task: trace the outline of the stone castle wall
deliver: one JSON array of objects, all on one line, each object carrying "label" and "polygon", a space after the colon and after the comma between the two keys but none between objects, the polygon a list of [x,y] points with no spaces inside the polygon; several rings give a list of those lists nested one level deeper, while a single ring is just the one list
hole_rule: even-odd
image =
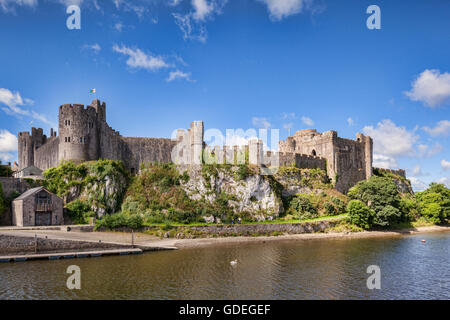
[{"label": "stone castle wall", "polygon": [[142,163],[156,162],[161,163],[167,163],[171,162],[171,152],[176,143],[176,141],[164,138],[144,138],[122,137],[122,142],[124,145],[123,157],[122,159],[128,168],[129,168],[133,171],[138,171]]},{"label": "stone castle wall", "polygon": [[47,142],[37,149],[35,150],[34,163],[35,166],[43,170],[45,170],[57,166],[59,162],[59,149],[60,137],[51,137]]},{"label": "stone castle wall", "polygon": [[372,174],[372,160],[373,144],[372,139],[361,134],[357,134],[356,140],[345,139],[338,137],[336,131],[329,131],[322,133],[318,133],[315,129],[299,130],[292,137],[288,137],[285,141],[281,141],[279,145],[280,151],[288,153],[296,153],[326,159],[326,167],[328,176],[332,179],[335,184],[337,190],[345,193],[354,185],[359,181],[370,178]]},{"label": "stone castle wall", "polygon": [[11,177],[0,177],[0,184],[2,185],[3,193],[6,199],[7,198],[8,198],[14,193],[22,194],[23,193],[31,188],[30,184],[24,179],[15,178]]},{"label": "stone castle wall", "polygon": [[77,104],[59,106],[59,138],[52,129],[49,139],[44,135],[42,129],[33,128],[31,135],[27,132],[19,132],[19,159],[21,169],[33,165],[45,170],[65,160],[79,162],[102,159],[122,160],[131,171],[137,172],[143,162],[174,162],[178,164],[187,164],[200,165],[204,163],[233,164],[249,164],[263,166],[295,166],[299,168],[324,168],[340,192],[345,192],[360,180],[368,179],[372,174],[372,163],[373,143],[371,138],[358,133],[355,140],[339,138],[336,131],[320,133],[313,129],[301,130],[279,143],[279,152],[264,151],[261,140],[251,140],[247,146],[233,146],[207,147],[204,142],[204,125],[202,121],[194,121],[188,130],[180,129],[174,139],[143,138],[123,137],[106,123],[106,104],[94,99],[91,105],[85,106]]}]

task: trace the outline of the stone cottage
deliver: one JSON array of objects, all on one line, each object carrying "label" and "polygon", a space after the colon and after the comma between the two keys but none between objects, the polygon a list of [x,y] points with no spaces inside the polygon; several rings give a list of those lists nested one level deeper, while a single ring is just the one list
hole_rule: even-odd
[{"label": "stone cottage", "polygon": [[43,187],[36,187],[38,188],[33,188],[27,191],[17,198],[12,203],[12,215],[13,225],[18,226],[38,226],[61,225],[64,223],[63,214],[63,200]]}]

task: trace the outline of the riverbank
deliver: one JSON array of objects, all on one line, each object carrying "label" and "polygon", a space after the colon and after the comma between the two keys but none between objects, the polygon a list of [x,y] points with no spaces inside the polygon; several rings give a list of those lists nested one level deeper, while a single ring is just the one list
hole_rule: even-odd
[{"label": "riverbank", "polygon": [[155,240],[154,245],[169,245],[181,249],[202,247],[216,245],[234,245],[242,243],[262,243],[270,241],[303,241],[310,240],[333,239],[349,239],[368,238],[391,237],[400,237],[406,235],[419,234],[437,232],[450,232],[450,226],[428,226],[406,229],[383,231],[340,232],[320,233],[294,234],[271,236],[245,237],[246,236],[232,237],[202,238],[194,239],[167,239]]},{"label": "riverbank", "polygon": [[92,232],[53,230],[49,229],[45,230],[10,230],[0,231],[0,237],[9,240],[0,242],[0,255],[34,254],[35,237],[38,237],[38,253],[52,253],[69,251],[94,250],[106,250],[114,248],[139,248],[145,251],[167,250],[195,248],[211,246],[226,246],[247,243],[263,243],[271,241],[298,241],[340,239],[345,240],[362,238],[399,237],[407,235],[436,232],[450,232],[450,225],[443,226],[425,226],[413,228],[386,231],[336,232],[331,231],[313,233],[287,234],[273,236],[239,236],[194,238],[192,239],[162,238],[144,233],[112,232]]}]

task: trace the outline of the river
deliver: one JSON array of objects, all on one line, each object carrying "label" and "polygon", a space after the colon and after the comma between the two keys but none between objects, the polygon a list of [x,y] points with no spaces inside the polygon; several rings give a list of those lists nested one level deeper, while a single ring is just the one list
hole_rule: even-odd
[{"label": "river", "polygon": [[[363,239],[329,239],[298,241],[279,241],[226,245],[171,251],[152,252],[139,255],[48,261],[37,261],[10,263],[0,263],[0,299],[450,299],[450,232],[444,232],[394,237]],[[71,265],[78,265],[81,270],[81,290],[69,290],[66,286],[68,275],[65,270]],[[378,265],[381,271],[381,289],[369,290],[365,283],[370,275],[366,272],[369,265]],[[233,267],[229,262],[236,259],[238,263]]]}]

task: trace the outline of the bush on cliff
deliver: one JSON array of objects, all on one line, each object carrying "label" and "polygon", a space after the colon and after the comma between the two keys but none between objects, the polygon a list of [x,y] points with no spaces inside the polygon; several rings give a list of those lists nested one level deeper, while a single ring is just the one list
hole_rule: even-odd
[{"label": "bush on cliff", "polygon": [[203,204],[199,202],[190,199],[180,185],[180,180],[185,182],[187,174],[180,175],[175,165],[171,164],[148,164],[142,166],[140,174],[134,177],[125,195],[125,200],[122,205],[122,212],[128,215],[139,214],[144,214],[144,219],[146,223],[160,223],[166,221],[170,221],[182,223],[188,223],[200,221],[203,210]]},{"label": "bush on cliff", "polygon": [[167,209],[171,208],[184,211],[195,211],[196,207],[194,201],[190,200],[180,186],[180,176],[174,164],[150,164],[142,167],[139,175],[134,177],[126,193],[124,202],[121,209],[130,213],[142,213],[148,211],[154,211]]},{"label": "bush on cliff", "polygon": [[294,196],[284,198],[284,204],[287,216],[292,216],[297,219],[304,220],[311,219],[323,216],[333,216],[346,213],[346,210],[348,199],[347,197],[334,190],[328,190],[327,190],[318,194],[297,194]]},{"label": "bush on cliff", "polygon": [[127,187],[129,178],[129,174],[122,161],[104,160],[85,162],[78,165],[70,161],[65,162],[54,168],[49,169],[44,172],[44,181],[43,185],[48,189],[64,199],[65,203],[69,203],[79,198],[88,203],[92,210],[100,216],[106,213],[111,213],[116,211],[121,203],[123,195]]},{"label": "bush on cliff", "polygon": [[289,213],[294,215],[297,219],[304,220],[310,219],[318,217],[318,212],[316,207],[312,203],[309,195],[298,194],[290,201],[289,208]]}]

